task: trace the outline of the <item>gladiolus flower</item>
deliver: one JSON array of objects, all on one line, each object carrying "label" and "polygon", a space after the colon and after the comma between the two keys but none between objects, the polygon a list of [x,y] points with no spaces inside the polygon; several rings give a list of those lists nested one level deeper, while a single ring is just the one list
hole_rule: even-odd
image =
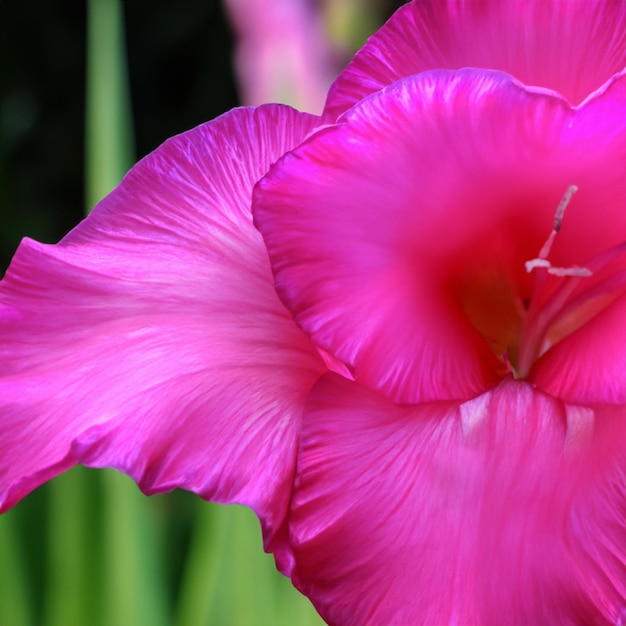
[{"label": "gladiolus flower", "polygon": [[56,246],[23,241],[2,283],[0,482],[4,510],[41,483],[76,463],[115,467],[133,476],[147,494],[182,487],[214,501],[246,503],[256,511],[278,564],[330,624],[614,624],[622,617],[626,599],[626,3],[620,0],[484,2],[408,3],[368,42],[332,87],[321,120],[278,105],[236,110],[168,142],[133,168],[118,188]]}]

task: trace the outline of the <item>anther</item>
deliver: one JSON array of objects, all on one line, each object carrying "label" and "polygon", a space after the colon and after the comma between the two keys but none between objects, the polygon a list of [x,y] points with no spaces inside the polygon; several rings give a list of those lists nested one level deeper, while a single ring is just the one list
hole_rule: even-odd
[{"label": "anther", "polygon": [[572,184],[568,187],[563,196],[557,208],[555,213],[553,230],[558,233],[561,227],[562,222],[566,209],[570,202],[573,195],[578,191],[578,187]]}]

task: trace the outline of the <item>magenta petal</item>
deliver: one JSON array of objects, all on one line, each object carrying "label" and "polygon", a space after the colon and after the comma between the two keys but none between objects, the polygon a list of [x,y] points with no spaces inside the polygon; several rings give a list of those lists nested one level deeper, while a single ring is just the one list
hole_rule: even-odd
[{"label": "magenta petal", "polygon": [[625,78],[621,77],[578,110],[557,96],[523,87],[505,74],[475,70],[422,72],[366,99],[345,115],[339,124],[323,129],[276,164],[254,189],[253,214],[267,245],[281,297],[316,343],[354,369],[354,379],[404,403],[443,399],[466,399],[485,390],[502,376],[501,363],[470,321],[466,304],[484,275],[488,293],[498,287],[498,272],[504,273],[513,290],[523,295],[531,279],[524,264],[536,256],[550,229],[559,200],[568,186],[576,183],[580,188],[554,249],[552,261],[561,266],[580,264],[601,250],[621,242],[626,224],[623,161],[626,119],[623,114]]},{"label": "magenta petal", "polygon": [[[454,211],[472,212],[473,207],[457,202],[463,191],[457,164],[474,145],[469,139],[465,148],[456,144],[456,136],[485,135],[480,120],[484,111],[484,124],[491,127],[493,112],[484,110],[485,94],[502,90],[503,80],[511,88],[508,78],[471,73],[457,76],[450,73],[425,75],[397,84],[393,90],[375,95],[356,108],[342,124],[325,129],[280,161],[256,187],[252,212],[266,243],[281,297],[316,344],[354,368],[355,380],[382,390],[399,402],[470,397],[496,381],[496,359],[443,291],[441,275],[449,269],[441,260],[455,239],[466,237],[470,229]],[[519,90],[514,88],[506,107],[506,115],[517,108]],[[475,107],[471,119],[460,115],[457,126],[454,110]],[[483,197],[469,202],[482,203]]]},{"label": "magenta petal", "polygon": [[537,365],[532,376],[532,381],[541,388],[554,395],[575,402],[584,403],[588,402],[626,405],[626,295],[622,295],[620,299],[575,333],[568,337],[547,353]]},{"label": "magenta petal", "polygon": [[406,76],[427,70],[473,67],[506,71],[526,84],[548,88],[559,92],[573,104],[579,103],[611,77],[626,66],[626,4],[621,0],[510,0],[495,1],[474,0],[416,0],[398,10],[392,17],[366,44],[332,86],[323,115],[326,121],[334,121],[340,114],[362,98]]},{"label": "magenta petal", "polygon": [[507,380],[491,392],[464,403],[437,403],[402,408],[352,382],[329,373],[314,386],[305,415],[296,484],[289,520],[295,565],[292,575],[295,585],[310,597],[330,625],[478,624],[487,625],[568,624],[614,624],[626,600],[626,466],[624,409],[593,409],[567,405],[533,389],[528,383]]},{"label": "magenta petal", "polygon": [[270,535],[284,514],[293,477],[297,433],[305,396],[318,375],[326,369],[320,357],[277,298],[263,242],[252,223],[249,206],[252,186],[274,160],[301,140],[317,120],[282,106],[240,109],[172,139],[133,168],[119,187],[98,205],[92,214],[58,245],[48,246],[24,240],[1,286],[0,391],[2,418],[0,425],[0,479],[4,510],[38,485],[77,462],[96,467],[111,466],[131,474],[148,494],[181,487],[221,502],[238,502],[255,507]]}]

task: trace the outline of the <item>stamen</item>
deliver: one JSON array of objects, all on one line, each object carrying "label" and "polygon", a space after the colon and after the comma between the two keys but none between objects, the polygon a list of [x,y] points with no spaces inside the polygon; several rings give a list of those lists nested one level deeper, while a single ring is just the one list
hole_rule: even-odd
[{"label": "stamen", "polygon": [[[586,278],[592,276],[592,272],[587,268],[575,266],[569,267],[554,267],[548,259],[554,241],[561,228],[566,210],[573,196],[579,188],[572,183],[566,190],[556,209],[552,230],[540,251],[537,257],[525,263],[526,272],[530,273],[536,269],[546,269],[546,274],[541,275],[536,278],[530,307],[527,314],[521,338],[516,373],[520,377],[526,376],[532,364],[541,353],[545,343],[550,320],[557,314],[559,309],[565,304],[576,286],[579,278]],[[540,306],[537,298],[545,285],[545,277],[547,273],[558,277],[570,278],[545,302]]]},{"label": "stamen", "polygon": [[[519,345],[518,357],[514,371],[516,376],[522,378],[527,375],[533,363],[553,345],[585,324],[624,293],[626,286],[626,271],[618,269],[614,274],[601,278],[614,262],[626,255],[626,242],[615,245],[591,258],[584,267],[574,266],[565,268],[552,266],[548,258],[554,240],[561,227],[565,211],[577,187],[570,184],[556,210],[553,229],[537,257],[525,264],[528,273],[538,268],[546,270],[536,276],[533,293],[525,318]],[[565,279],[548,296],[546,279],[548,274]],[[581,283],[581,279],[593,277],[593,281]]]},{"label": "stamen", "polygon": [[566,268],[560,267],[553,267],[548,259],[555,237],[560,231],[566,208],[569,204],[574,194],[578,191],[578,187],[572,183],[567,189],[557,207],[554,218],[553,229],[541,249],[537,258],[527,261],[525,264],[526,271],[529,273],[538,268],[545,268],[549,274],[560,277],[571,276],[587,277],[592,275],[591,271],[583,267],[574,266]]}]

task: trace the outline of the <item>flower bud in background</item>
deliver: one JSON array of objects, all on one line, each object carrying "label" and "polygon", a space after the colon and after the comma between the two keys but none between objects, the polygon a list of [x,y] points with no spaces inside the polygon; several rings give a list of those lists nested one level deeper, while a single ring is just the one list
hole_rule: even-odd
[{"label": "flower bud in background", "polygon": [[238,78],[242,104],[255,106],[268,102],[289,104],[301,110],[318,113],[322,110],[328,88],[356,50],[383,20],[384,3],[378,0],[242,0],[224,0],[238,42],[235,55],[235,70]]},{"label": "flower bud in background", "polygon": [[291,104],[299,109],[318,112],[322,109],[326,92],[334,76],[332,52],[325,36],[321,15],[314,4],[308,0],[225,0],[238,41],[235,57],[235,67],[240,87],[242,104],[255,105],[273,101]]}]

